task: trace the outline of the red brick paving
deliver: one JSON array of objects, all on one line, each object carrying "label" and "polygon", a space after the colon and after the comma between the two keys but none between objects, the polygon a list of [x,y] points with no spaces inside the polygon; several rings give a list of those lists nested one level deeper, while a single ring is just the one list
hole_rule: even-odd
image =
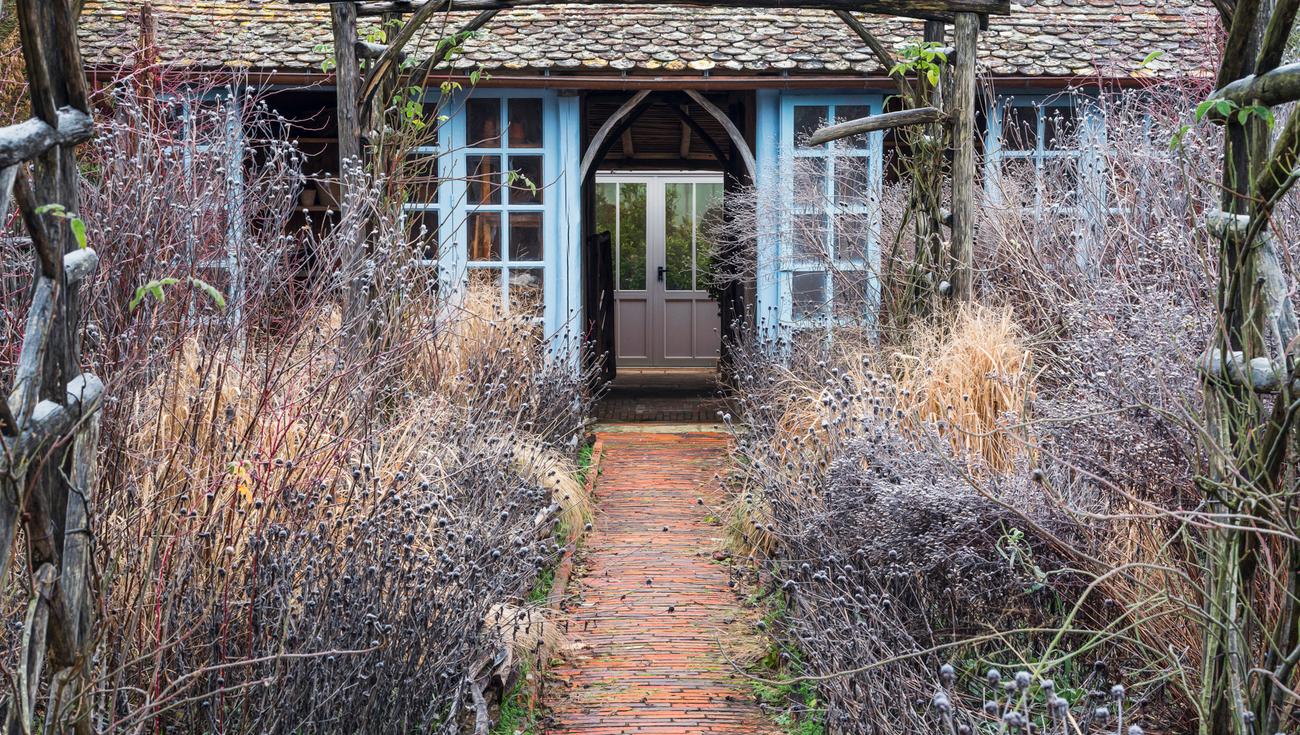
[{"label": "red brick paving", "polygon": [[551,688],[551,735],[715,735],[779,733],[758,709],[748,685],[734,671],[719,648],[719,639],[732,651],[743,645],[750,630],[734,592],[728,587],[728,569],[712,559],[721,529],[707,520],[718,496],[715,475],[729,451],[729,438],[720,434],[604,433],[599,437],[603,444],[600,478],[597,483],[598,526],[587,538],[582,574],[570,591],[580,595],[570,606],[569,637],[575,648],[554,672],[562,686]]}]

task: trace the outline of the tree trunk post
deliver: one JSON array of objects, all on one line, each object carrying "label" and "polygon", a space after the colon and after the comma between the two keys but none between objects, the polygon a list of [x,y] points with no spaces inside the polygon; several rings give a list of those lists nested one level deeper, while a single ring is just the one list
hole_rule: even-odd
[{"label": "tree trunk post", "polygon": [[336,2],[331,4],[331,17],[333,34],[336,82],[336,119],[340,166],[340,178],[346,186],[346,172],[348,161],[357,166],[361,160],[361,135],[359,119],[358,94],[360,83],[360,67],[356,52],[357,30],[357,8],[353,2]]},{"label": "tree trunk post", "polygon": [[975,125],[974,118],[977,59],[977,45],[980,21],[978,14],[963,12],[955,16],[955,67],[950,103],[953,140],[952,189],[952,236],[950,248],[949,294],[955,302],[966,302],[973,298],[973,265],[975,198]]}]

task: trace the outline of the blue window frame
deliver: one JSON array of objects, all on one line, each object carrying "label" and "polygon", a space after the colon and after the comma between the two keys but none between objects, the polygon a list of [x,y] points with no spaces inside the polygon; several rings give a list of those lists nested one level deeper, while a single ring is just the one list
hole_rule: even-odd
[{"label": "blue window frame", "polygon": [[[241,117],[242,101],[235,89],[207,95],[188,90],[163,96],[179,144],[172,146],[163,146],[162,152],[172,157],[179,156],[185,177],[191,190],[198,186],[200,178],[210,178],[214,171],[225,171],[226,192],[215,201],[224,205],[224,212],[206,211],[207,207],[217,206],[207,196],[201,199],[204,209],[189,209],[184,231],[187,262],[191,264],[195,276],[211,284],[224,295],[229,308],[217,310],[207,297],[191,299],[189,315],[203,323],[241,324],[243,299],[243,250],[246,237],[244,168],[247,146]],[[209,243],[201,243],[199,222],[213,220],[224,215],[225,225],[221,249],[213,249]],[[202,143],[199,138],[199,117],[206,114],[212,117],[205,125],[213,125],[219,116],[224,127],[224,139],[217,143],[212,136]]]},{"label": "blue window frame", "polygon": [[430,202],[407,204],[407,211],[436,219],[439,245],[437,256],[441,283],[454,298],[462,297],[468,286],[496,293],[497,304],[504,312],[529,315],[543,325],[545,336],[554,338],[553,348],[577,364],[579,338],[577,329],[581,300],[579,181],[580,120],[577,97],[544,90],[478,89],[454,93],[444,105],[448,118],[440,127],[439,145],[426,153],[437,153],[441,182]]},{"label": "blue window frame", "polygon": [[780,228],[777,280],[781,322],[796,327],[875,324],[879,301],[879,247],[883,133],[871,133],[817,146],[807,145],[807,136],[821,126],[880,113],[882,103],[879,96],[853,95],[783,95],[780,111],[780,167],[786,174],[781,177]]},{"label": "blue window frame", "polygon": [[1104,129],[1089,98],[1079,93],[1061,93],[1052,95],[1030,94],[997,96],[988,116],[984,180],[986,196],[990,204],[1017,209],[1037,222],[1069,220],[1074,223],[1078,265],[1086,271],[1091,270],[1104,228],[1106,192],[1101,155]]},{"label": "blue window frame", "polygon": [[[440,195],[442,179],[450,173],[441,169],[444,146],[439,144],[444,138],[443,127],[447,122],[439,122],[432,132],[431,139],[424,145],[415,146],[408,152],[402,174],[409,182],[403,207],[408,221],[408,230],[416,248],[417,262],[426,266],[436,266],[439,258],[444,205]],[[427,113],[435,118],[438,114],[439,105],[432,104],[427,107]]]}]

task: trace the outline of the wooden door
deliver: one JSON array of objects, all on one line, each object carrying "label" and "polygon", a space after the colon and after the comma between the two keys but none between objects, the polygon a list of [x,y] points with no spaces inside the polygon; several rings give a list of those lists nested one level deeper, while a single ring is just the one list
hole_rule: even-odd
[{"label": "wooden door", "polygon": [[602,174],[597,177],[597,231],[609,231],[614,239],[615,291],[615,352],[618,365],[633,367],[714,367],[717,362],[721,339],[719,306],[707,291],[712,252],[706,227],[710,209],[721,206],[723,184],[720,174]]}]

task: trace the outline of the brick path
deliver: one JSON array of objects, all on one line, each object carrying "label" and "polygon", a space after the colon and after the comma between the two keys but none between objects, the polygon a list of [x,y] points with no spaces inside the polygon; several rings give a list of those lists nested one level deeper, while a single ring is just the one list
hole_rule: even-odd
[{"label": "brick path", "polygon": [[570,603],[569,637],[574,646],[565,663],[553,672],[561,683],[550,690],[552,735],[629,735],[766,734],[779,732],[759,711],[747,683],[735,673],[718,647],[720,638],[730,652],[742,647],[751,628],[728,582],[728,568],[712,559],[721,528],[706,521],[719,492],[713,477],[728,455],[728,437],[718,434],[602,433],[602,473],[596,487],[599,510],[597,529],[587,538],[583,573],[570,590],[580,597]]}]

